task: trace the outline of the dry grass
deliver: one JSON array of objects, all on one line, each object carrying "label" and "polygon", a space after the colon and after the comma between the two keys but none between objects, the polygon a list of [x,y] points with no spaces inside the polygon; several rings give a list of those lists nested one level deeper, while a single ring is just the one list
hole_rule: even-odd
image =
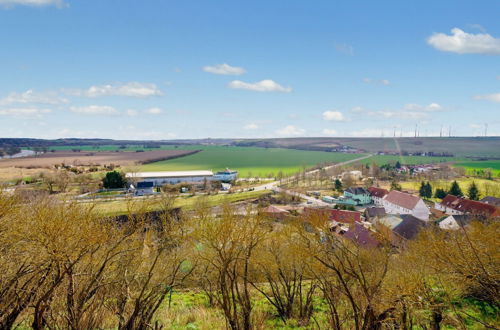
[{"label": "dry grass", "polygon": [[18,167],[27,168],[49,168],[59,164],[74,165],[106,165],[113,164],[123,166],[141,164],[180,157],[198,152],[194,150],[153,150],[155,151],[133,152],[84,152],[62,151],[51,152],[33,157],[18,158],[12,159],[4,159],[0,160],[0,168]]}]

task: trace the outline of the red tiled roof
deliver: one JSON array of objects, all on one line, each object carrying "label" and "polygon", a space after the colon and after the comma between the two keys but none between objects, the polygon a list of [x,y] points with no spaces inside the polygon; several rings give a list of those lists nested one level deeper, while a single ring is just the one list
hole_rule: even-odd
[{"label": "red tiled roof", "polygon": [[389,192],[385,189],[374,187],[369,187],[368,190],[372,196],[382,198],[388,194]]},{"label": "red tiled roof", "polygon": [[342,223],[353,223],[361,221],[361,213],[356,211],[341,210],[333,209],[324,209],[304,208],[304,214],[307,218],[307,216],[316,215],[331,220]]},{"label": "red tiled roof", "polygon": [[385,196],[385,200],[393,204],[398,205],[406,209],[412,210],[417,204],[420,200],[420,198],[407,193],[402,192],[395,190],[391,190],[387,196]]},{"label": "red tiled roof", "polygon": [[496,207],[493,205],[477,201],[475,201],[457,197],[452,195],[447,195],[441,202],[442,205],[455,210],[458,211],[469,214],[475,214],[487,216],[500,216],[500,208]]}]

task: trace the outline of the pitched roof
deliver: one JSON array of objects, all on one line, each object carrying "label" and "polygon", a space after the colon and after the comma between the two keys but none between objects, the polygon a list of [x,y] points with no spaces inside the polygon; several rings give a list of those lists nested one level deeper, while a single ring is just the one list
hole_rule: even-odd
[{"label": "pitched roof", "polygon": [[369,193],[369,191],[362,187],[351,187],[345,190],[345,191],[355,195],[368,195]]},{"label": "pitched roof", "polygon": [[500,208],[496,207],[496,206],[481,202],[457,197],[452,195],[447,195],[441,202],[442,205],[455,210],[458,211],[469,214],[474,214],[486,216],[500,216]]},{"label": "pitched roof", "polygon": [[419,219],[411,215],[400,215],[402,222],[397,225],[397,226],[393,228],[393,232],[397,233],[397,234],[406,239],[411,239],[415,237],[421,229],[426,226],[426,222]]},{"label": "pitched roof", "polygon": [[213,176],[213,171],[197,170],[195,171],[171,171],[149,172],[142,172],[126,173],[126,178],[167,178],[188,177],[193,177],[204,176],[208,177]]},{"label": "pitched roof", "polygon": [[315,216],[326,219],[331,220],[342,223],[353,223],[361,221],[361,213],[356,211],[341,210],[326,208],[304,208],[304,212],[303,214],[306,218],[308,217]]},{"label": "pitched roof", "polygon": [[356,223],[350,227],[348,231],[343,236],[352,240],[361,246],[366,247],[376,247],[380,244],[378,240],[374,238],[374,234],[368,229],[363,226],[361,223]]},{"label": "pitched roof", "polygon": [[421,199],[418,197],[410,194],[395,190],[392,190],[383,198],[387,201],[391,203],[402,207],[410,210],[414,209],[417,204]]},{"label": "pitched roof", "polygon": [[372,218],[370,217],[385,216],[386,214],[386,212],[384,208],[382,207],[368,207],[367,209],[366,207],[365,214],[366,216]]},{"label": "pitched roof", "polygon": [[360,222],[361,220],[361,213],[356,211],[340,210],[336,209],[332,209],[330,212],[330,220],[332,220],[343,223],[351,223]]},{"label": "pitched roof", "polygon": [[500,207],[500,198],[495,197],[491,196],[487,196],[480,200],[480,202],[481,202],[496,206],[496,207]]},{"label": "pitched roof", "polygon": [[287,213],[289,212],[285,210],[275,206],[271,205],[262,210],[263,212],[267,213],[276,214],[283,213]]},{"label": "pitched roof", "polygon": [[385,189],[374,187],[369,187],[368,190],[369,192],[372,196],[382,198],[388,194],[389,192]]}]

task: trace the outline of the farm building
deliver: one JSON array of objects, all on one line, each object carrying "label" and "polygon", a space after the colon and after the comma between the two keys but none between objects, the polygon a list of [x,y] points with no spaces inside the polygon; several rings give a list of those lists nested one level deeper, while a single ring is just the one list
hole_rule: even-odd
[{"label": "farm building", "polygon": [[145,172],[127,173],[126,178],[130,180],[153,182],[155,186],[160,186],[166,184],[175,184],[183,182],[202,182],[205,180],[210,181],[214,179],[214,175],[212,171],[164,171],[162,172]]},{"label": "farm building", "polygon": [[421,198],[414,196],[413,195],[395,190],[391,190],[382,200],[382,204],[388,214],[400,214],[405,215],[409,214],[419,219],[423,220],[428,221],[430,212],[429,210]]},{"label": "farm building", "polygon": [[136,195],[139,196],[149,195],[153,194],[154,184],[153,182],[139,182],[137,185],[135,192]]},{"label": "farm building", "polygon": [[229,182],[233,181],[237,179],[238,173],[237,171],[231,170],[226,168],[226,170],[222,171],[216,172],[214,176],[214,180],[225,182]]}]

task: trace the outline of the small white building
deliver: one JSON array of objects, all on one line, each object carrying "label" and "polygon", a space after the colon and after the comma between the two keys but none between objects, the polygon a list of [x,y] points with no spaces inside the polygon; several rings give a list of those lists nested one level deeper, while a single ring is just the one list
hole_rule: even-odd
[{"label": "small white building", "polygon": [[207,171],[201,170],[199,171],[173,171],[151,172],[143,172],[127,173],[126,178],[130,180],[143,181],[153,182],[155,186],[160,186],[166,184],[175,184],[183,182],[202,182],[206,180],[209,181],[213,180],[214,175],[212,171]]},{"label": "small white building", "polygon": [[450,215],[444,219],[439,222],[439,227],[444,230],[457,230],[465,226],[472,220],[472,216],[468,215]]},{"label": "small white building", "polygon": [[392,190],[384,197],[382,201],[382,205],[385,209],[387,214],[408,214],[413,216],[418,219],[428,221],[429,219],[430,211],[421,198],[412,195],[407,193],[401,192],[396,190]]},{"label": "small white building", "polygon": [[388,190],[376,187],[370,187],[366,190],[368,190],[375,205],[378,206],[383,206],[383,201],[384,197],[390,192]]}]

